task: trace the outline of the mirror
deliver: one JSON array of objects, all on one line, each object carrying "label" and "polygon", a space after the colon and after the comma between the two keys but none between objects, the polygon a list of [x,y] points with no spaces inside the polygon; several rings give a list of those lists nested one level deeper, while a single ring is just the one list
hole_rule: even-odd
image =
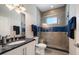
[{"label": "mirror", "polygon": [[21,13],[21,35],[24,36],[25,36],[25,14]]},{"label": "mirror", "polygon": [[[18,37],[18,36],[21,37],[21,36],[25,37],[25,14],[21,13],[17,13],[17,12],[13,10],[11,11],[4,5],[0,5],[0,37],[3,36],[15,37],[13,36]],[[1,40],[1,39],[0,38],[0,40]]]}]

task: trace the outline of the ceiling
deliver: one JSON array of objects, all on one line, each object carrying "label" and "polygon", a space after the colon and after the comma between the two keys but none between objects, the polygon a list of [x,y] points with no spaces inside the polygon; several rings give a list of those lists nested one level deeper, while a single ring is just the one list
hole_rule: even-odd
[{"label": "ceiling", "polygon": [[[36,4],[36,7],[39,8],[40,11],[43,12],[48,11],[48,10],[57,8],[65,6],[64,4]],[[53,6],[52,8],[50,7]]]}]

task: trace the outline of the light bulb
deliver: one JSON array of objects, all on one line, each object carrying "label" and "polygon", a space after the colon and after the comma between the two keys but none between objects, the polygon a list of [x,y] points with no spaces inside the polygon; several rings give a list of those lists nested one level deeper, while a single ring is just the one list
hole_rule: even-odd
[{"label": "light bulb", "polygon": [[18,9],[16,9],[14,10],[18,13],[20,13],[22,12]]},{"label": "light bulb", "polygon": [[13,10],[14,8],[12,5],[8,4],[6,6],[9,10]]}]

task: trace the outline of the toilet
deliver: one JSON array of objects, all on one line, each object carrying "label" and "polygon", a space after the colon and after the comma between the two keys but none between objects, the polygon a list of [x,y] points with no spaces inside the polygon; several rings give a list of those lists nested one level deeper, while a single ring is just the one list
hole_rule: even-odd
[{"label": "toilet", "polygon": [[36,41],[36,54],[41,55],[45,55],[46,44],[42,43],[38,43],[39,37],[34,37],[34,38]]}]

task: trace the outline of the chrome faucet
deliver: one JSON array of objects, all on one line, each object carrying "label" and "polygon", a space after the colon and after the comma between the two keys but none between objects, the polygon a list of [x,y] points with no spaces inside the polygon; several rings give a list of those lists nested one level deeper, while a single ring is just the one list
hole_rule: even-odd
[{"label": "chrome faucet", "polygon": [[2,37],[3,45],[5,45],[7,43],[6,38],[7,40],[7,35]]}]

